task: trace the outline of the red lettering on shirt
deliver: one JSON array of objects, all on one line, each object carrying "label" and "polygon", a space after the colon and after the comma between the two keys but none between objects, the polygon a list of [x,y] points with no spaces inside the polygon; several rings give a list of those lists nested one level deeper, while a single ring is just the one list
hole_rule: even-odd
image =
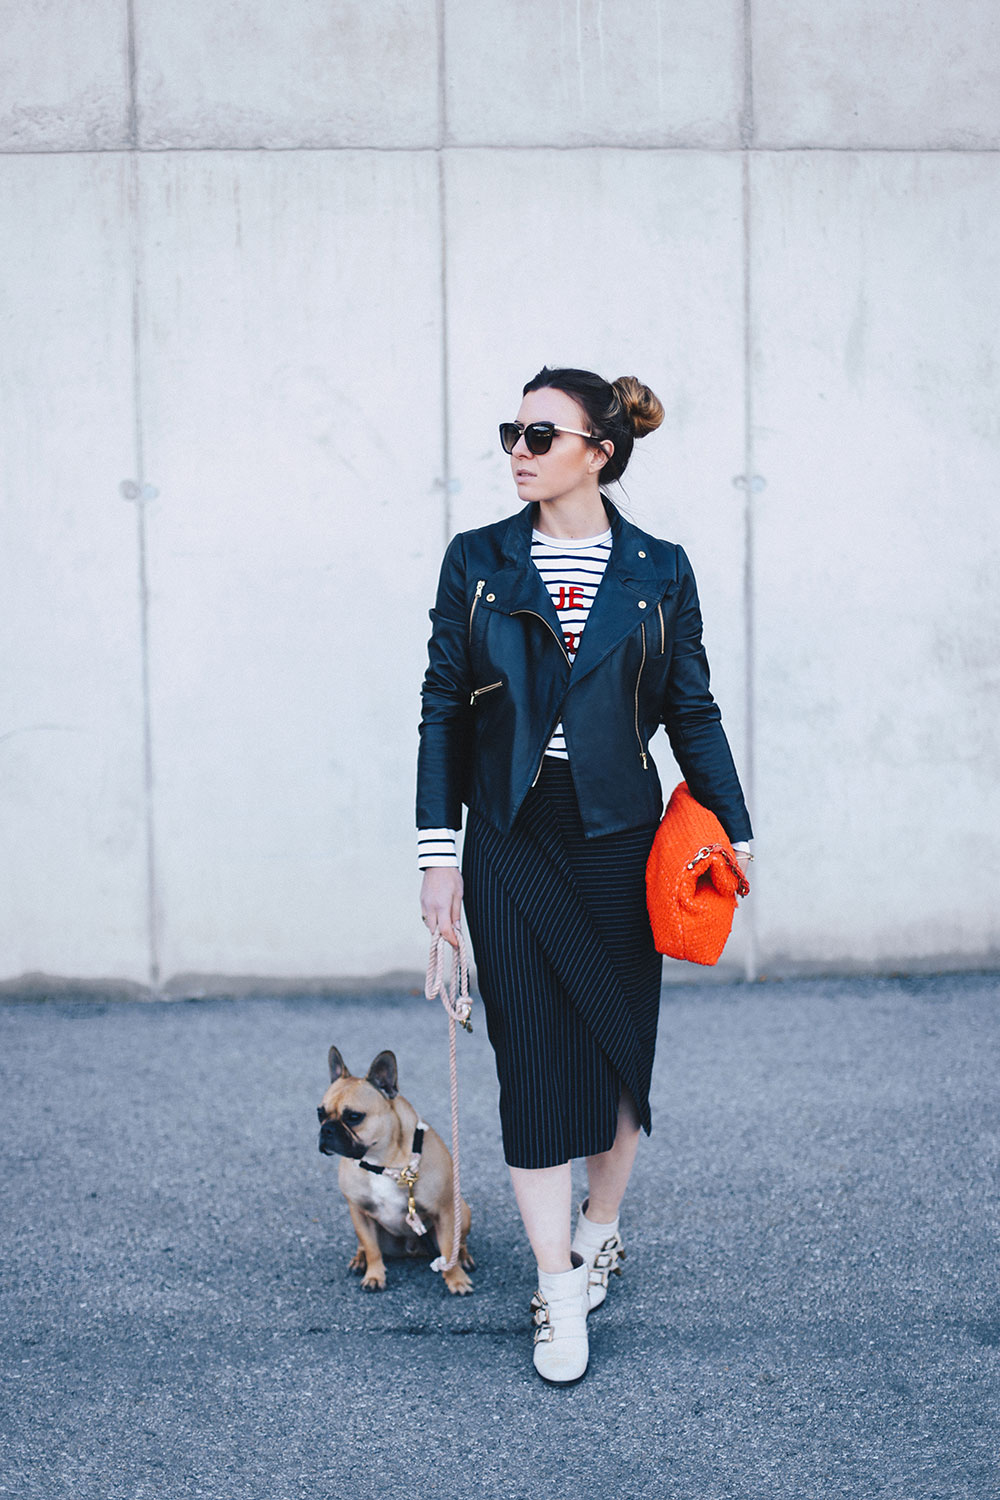
[{"label": "red lettering on shirt", "polygon": [[572,654],[578,650],[580,634],[564,633],[564,639],[567,651]]},{"label": "red lettering on shirt", "polygon": [[582,607],[584,599],[582,586],[574,585],[568,587],[560,585],[558,591],[557,610],[576,609]]}]

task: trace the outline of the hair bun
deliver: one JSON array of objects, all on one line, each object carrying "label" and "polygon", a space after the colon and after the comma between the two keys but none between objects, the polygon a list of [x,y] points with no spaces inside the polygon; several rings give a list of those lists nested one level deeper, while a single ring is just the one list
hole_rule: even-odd
[{"label": "hair bun", "polygon": [[634,376],[622,376],[611,383],[626,417],[631,424],[635,437],[640,438],[659,427],[664,419],[664,408],[657,396]]}]

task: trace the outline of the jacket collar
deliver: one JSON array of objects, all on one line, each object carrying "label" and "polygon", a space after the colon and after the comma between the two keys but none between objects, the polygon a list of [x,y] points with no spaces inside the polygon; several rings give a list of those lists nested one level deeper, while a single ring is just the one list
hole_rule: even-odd
[{"label": "jacket collar", "polygon": [[[612,558],[621,576],[631,578],[639,585],[652,587],[657,574],[649,545],[653,539],[622,516],[616,506],[602,495],[612,535]],[[509,518],[501,540],[501,552],[509,562],[524,567],[531,565],[530,549],[537,512],[535,503],[529,503]]]},{"label": "jacket collar", "polygon": [[[673,580],[656,567],[651,537],[623,517],[606,497],[604,501],[612,533],[612,549],[607,568],[596,595],[570,675],[570,686],[594,669],[642,621],[648,619]],[[530,550],[536,507],[530,503],[510,519],[500,546],[509,566],[503,574],[503,607],[509,612],[529,610],[544,617],[561,639],[562,632],[555,607],[531,559]]]}]

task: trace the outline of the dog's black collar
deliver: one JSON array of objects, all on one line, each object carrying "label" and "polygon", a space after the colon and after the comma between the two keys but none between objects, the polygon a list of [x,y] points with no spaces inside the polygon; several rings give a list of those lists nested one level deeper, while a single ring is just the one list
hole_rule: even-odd
[{"label": "dog's black collar", "polygon": [[[411,1150],[411,1157],[419,1158],[422,1152],[425,1131],[428,1127],[423,1121],[419,1121],[414,1132]],[[362,1159],[357,1163],[364,1170],[377,1175],[383,1175],[387,1169],[384,1165],[372,1164]]]}]

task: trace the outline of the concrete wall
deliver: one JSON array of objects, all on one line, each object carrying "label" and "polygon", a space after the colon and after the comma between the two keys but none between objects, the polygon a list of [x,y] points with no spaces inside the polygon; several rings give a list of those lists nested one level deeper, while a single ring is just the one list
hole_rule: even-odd
[{"label": "concrete wall", "polygon": [[749,791],[758,835],[754,896],[740,911],[728,958],[747,971],[988,963],[1000,955],[991,845],[1000,826],[1000,293],[1000,19],[992,0],[839,0],[820,8],[801,0],[365,0],[88,0],[3,1],[0,71],[0,400],[3,412],[0,801],[5,891],[0,907],[0,979],[35,973],[196,989],[195,976],[351,976],[422,966],[411,827],[416,713],[429,606],[445,537],[508,512],[514,499],[494,429],[542,361],[639,374],[665,399],[666,426],[637,450],[628,485],[634,518],[688,547],[700,577],[716,689]]}]

